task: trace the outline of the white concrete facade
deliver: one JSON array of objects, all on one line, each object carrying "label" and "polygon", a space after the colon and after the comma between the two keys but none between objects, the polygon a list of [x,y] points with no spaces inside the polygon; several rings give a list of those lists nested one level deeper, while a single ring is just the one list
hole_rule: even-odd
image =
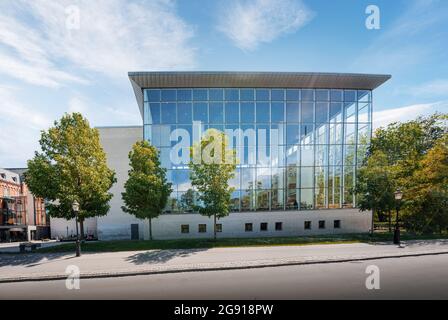
[{"label": "white concrete facade", "polygon": [[[358,233],[364,233],[369,231],[371,227],[371,213],[363,213],[356,209],[340,209],[336,210],[287,211],[273,212],[244,212],[232,213],[228,217],[218,220],[216,224],[222,224],[222,232],[218,233],[218,237],[226,238],[233,237],[266,237],[299,236],[329,234]],[[196,214],[170,214],[163,215],[153,221],[153,239],[194,238],[208,238],[213,237],[213,218],[209,218]],[[181,224],[189,225],[189,233],[181,233]],[[199,233],[199,224],[206,224],[206,233]],[[245,231],[245,227],[246,223],[252,223],[252,231]],[[334,220],[340,220],[340,228],[334,228]],[[305,221],[311,221],[311,229],[305,229]],[[261,223],[267,223],[267,231],[261,231]],[[319,229],[319,221],[325,221],[325,228]],[[276,230],[276,225],[279,221],[282,225],[281,230]]]}]

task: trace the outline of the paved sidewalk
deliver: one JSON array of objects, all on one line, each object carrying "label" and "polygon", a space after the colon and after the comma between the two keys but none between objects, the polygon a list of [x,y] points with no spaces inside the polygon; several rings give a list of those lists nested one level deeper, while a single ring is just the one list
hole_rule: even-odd
[{"label": "paved sidewalk", "polygon": [[[21,242],[12,242],[8,243],[0,243],[0,253],[17,253],[21,252],[19,247]],[[43,241],[39,241],[35,240],[37,241],[30,241],[33,243],[40,244],[42,248],[60,245],[64,243],[65,242],[60,242],[55,240]],[[24,241],[22,242],[26,242],[28,241]]]},{"label": "paved sidewalk", "polygon": [[348,261],[369,260],[396,257],[441,254],[448,254],[448,240],[430,240],[426,241],[408,241],[400,248],[390,243],[370,244],[346,244],[324,245],[227,248],[176,250],[155,250],[131,252],[101,253],[87,253],[76,259],[73,254],[32,254],[14,255],[4,254],[0,255],[0,282],[29,281],[63,279],[67,277],[65,271],[68,265],[75,265],[80,268],[81,278],[109,277],[151,274],[181,272],[253,268],[292,265],[343,262]]}]

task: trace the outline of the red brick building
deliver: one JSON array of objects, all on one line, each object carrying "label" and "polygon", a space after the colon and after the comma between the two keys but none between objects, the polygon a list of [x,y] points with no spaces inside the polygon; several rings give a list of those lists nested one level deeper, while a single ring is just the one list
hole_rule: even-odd
[{"label": "red brick building", "polygon": [[11,241],[20,241],[46,238],[50,238],[49,229],[49,220],[46,213],[44,200],[33,196],[24,182],[23,177],[24,169],[12,169],[10,170],[0,169],[0,242]]}]

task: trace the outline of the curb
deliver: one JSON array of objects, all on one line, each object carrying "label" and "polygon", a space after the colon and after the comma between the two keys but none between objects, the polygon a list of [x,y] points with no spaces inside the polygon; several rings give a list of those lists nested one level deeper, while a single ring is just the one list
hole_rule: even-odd
[{"label": "curb", "polygon": [[[174,268],[163,270],[148,270],[134,271],[112,272],[81,273],[80,278],[85,279],[108,278],[125,277],[147,275],[168,274],[190,272],[205,272],[212,271],[235,270],[256,269],[274,267],[307,265],[324,264],[352,262],[376,260],[428,256],[448,254],[448,251],[436,251],[434,252],[430,252],[403,254],[387,255],[353,258],[338,259],[318,260],[296,261],[291,261],[272,263],[265,263],[250,265],[211,267],[200,267]],[[44,275],[4,278],[0,278],[0,283],[35,282],[62,280],[68,279],[66,274],[56,274],[54,275]]]}]

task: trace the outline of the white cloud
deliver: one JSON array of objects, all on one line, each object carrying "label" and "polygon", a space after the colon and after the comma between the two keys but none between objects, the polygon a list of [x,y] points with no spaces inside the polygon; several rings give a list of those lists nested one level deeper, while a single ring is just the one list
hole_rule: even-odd
[{"label": "white cloud", "polygon": [[[149,2],[117,0],[81,0],[77,1],[67,0],[52,1],[40,0],[29,1],[19,0],[18,3],[10,2],[0,4],[0,68],[0,72],[33,84],[51,87],[56,87],[66,82],[76,82],[87,83],[82,71],[94,71],[113,78],[126,76],[128,71],[136,70],[179,69],[193,68],[195,50],[187,43],[193,35],[193,29],[177,16],[173,0],[157,0]],[[74,4],[79,8],[80,18],[80,29],[66,29],[67,14],[66,9]]]},{"label": "white cloud", "polygon": [[379,111],[373,112],[373,126],[376,130],[376,128],[383,127],[394,122],[403,122],[413,120],[419,116],[423,116],[432,114],[436,112],[441,112],[448,113],[448,101],[442,101],[442,102],[419,104],[395,108]]},{"label": "white cloud", "polygon": [[448,80],[446,79],[439,79],[437,80],[431,81],[411,88],[409,91],[412,95],[418,96],[423,95],[436,96],[434,95],[441,96],[448,96]]},{"label": "white cloud", "polygon": [[34,150],[37,150],[40,130],[46,128],[50,125],[51,121],[43,114],[25,106],[20,102],[15,99],[15,94],[24,93],[17,88],[5,86],[0,86],[0,99],[1,103],[0,114],[0,118],[2,123],[0,133],[0,167],[21,167],[26,165],[26,159],[32,158]]},{"label": "white cloud", "polygon": [[242,0],[234,0],[229,6],[222,10],[225,13],[219,22],[218,29],[222,32],[239,48],[243,50],[254,50],[262,43],[269,43],[283,34],[297,31],[312,19],[313,13],[299,0],[258,0],[254,1]]}]

